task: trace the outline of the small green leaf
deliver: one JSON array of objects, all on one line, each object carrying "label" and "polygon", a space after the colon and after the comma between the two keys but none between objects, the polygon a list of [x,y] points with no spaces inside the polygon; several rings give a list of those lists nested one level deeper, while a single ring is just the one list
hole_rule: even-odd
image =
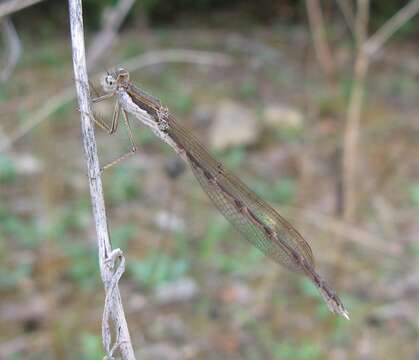
[{"label": "small green leaf", "polygon": [[275,359],[290,359],[305,360],[318,359],[321,355],[321,351],[320,347],[316,344],[311,343],[293,344],[288,342],[284,342],[279,344],[274,344],[272,353]]},{"label": "small green leaf", "polygon": [[97,335],[86,332],[83,332],[80,336],[81,350],[82,354],[82,358],[86,359],[99,360],[103,358],[102,345],[101,337]]},{"label": "small green leaf", "polygon": [[414,206],[419,207],[419,183],[415,183],[411,185],[410,184],[409,191],[411,199],[411,200]]},{"label": "small green leaf", "polygon": [[302,278],[299,282],[300,287],[302,291],[305,296],[317,299],[320,299],[321,297],[317,289],[314,285],[310,280],[306,278]]},{"label": "small green leaf", "polygon": [[9,183],[16,179],[16,168],[11,158],[5,155],[1,154],[0,155],[0,183]]},{"label": "small green leaf", "polygon": [[135,280],[143,286],[149,287],[148,286],[154,287],[164,283],[176,280],[184,276],[189,269],[189,264],[187,260],[183,259],[173,259],[166,254],[155,251],[153,251],[147,256],[140,260],[131,260],[128,264],[128,272]]}]

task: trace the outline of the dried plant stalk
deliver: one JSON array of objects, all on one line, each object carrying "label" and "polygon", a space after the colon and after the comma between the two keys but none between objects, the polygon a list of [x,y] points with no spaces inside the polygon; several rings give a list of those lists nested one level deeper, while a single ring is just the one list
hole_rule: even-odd
[{"label": "dried plant stalk", "polygon": [[357,168],[358,150],[358,142],[360,122],[366,74],[370,63],[387,40],[403,25],[419,12],[419,0],[413,0],[402,8],[379,29],[374,35],[367,39],[367,31],[369,12],[369,0],[358,0],[358,10],[356,18],[355,31],[355,36],[357,44],[357,51],[354,69],[354,82],[349,101],[344,139],[343,169],[344,199],[344,218],[347,222],[353,220],[356,207]]},{"label": "dried plant stalk", "polygon": [[[113,250],[110,243],[101,181],[99,164],[93,127],[91,122],[90,105],[90,98],[86,65],[81,0],[69,0],[69,8],[73,62],[77,95],[81,118],[82,135],[86,158],[93,214],[96,229],[101,277],[104,284],[106,295],[105,306],[102,327],[103,342],[106,353],[106,358],[111,359],[114,351],[118,350],[121,355],[122,359],[131,360],[135,359],[117,283],[123,271],[124,261],[120,249]],[[111,348],[111,334],[110,319],[112,320],[114,333],[116,337],[115,343]],[[114,272],[114,265],[119,259],[120,265]]]}]

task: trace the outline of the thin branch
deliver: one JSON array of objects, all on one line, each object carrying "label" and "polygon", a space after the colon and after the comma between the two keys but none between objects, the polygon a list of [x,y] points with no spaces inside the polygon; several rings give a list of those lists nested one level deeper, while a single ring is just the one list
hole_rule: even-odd
[{"label": "thin branch", "polygon": [[[135,359],[118,287],[117,282],[121,274],[117,271],[113,271],[116,260],[114,256],[116,252],[121,256],[118,250],[112,250],[109,238],[99,165],[93,127],[91,121],[90,98],[86,65],[84,42],[84,37],[81,0],[69,0],[69,9],[73,62],[77,95],[81,118],[82,135],[86,158],[93,214],[97,236],[100,270],[106,293],[106,299],[112,299],[112,301],[105,301],[104,313],[109,312],[114,326],[114,332],[117,336],[117,342],[122,359],[127,360]],[[109,334],[103,336],[105,351],[109,350]],[[110,326],[106,324],[102,327],[106,329]],[[104,321],[109,321],[108,317],[104,317]],[[106,356],[113,356],[107,352]]]},{"label": "thin branch", "polygon": [[354,82],[349,101],[344,139],[343,169],[344,189],[344,219],[348,221],[352,220],[355,211],[356,203],[357,169],[359,128],[362,108],[365,80],[369,65],[373,57],[389,38],[404,24],[419,12],[419,0],[413,0],[398,12],[389,20],[372,36],[367,41],[367,35],[369,0],[358,0],[358,11],[356,19],[356,31],[357,53],[355,63],[355,67]]},{"label": "thin branch", "polygon": [[358,0],[358,4],[355,31],[357,50],[354,73],[354,79],[352,88],[347,112],[346,125],[344,136],[343,169],[344,203],[344,219],[349,222],[353,219],[356,203],[356,190],[358,150],[358,142],[360,121],[363,102],[365,77],[367,72],[368,64],[368,58],[363,50],[363,46],[367,36],[369,12],[369,0]]},{"label": "thin branch", "polygon": [[5,0],[7,1],[2,1],[0,4],[0,18],[8,15],[35,4],[44,0]]},{"label": "thin branch", "polygon": [[401,9],[389,20],[372,36],[365,43],[363,48],[370,58],[375,55],[389,38],[397,31],[407,22],[419,12],[419,0],[413,0]]},{"label": "thin branch", "polygon": [[372,250],[375,252],[397,257],[401,256],[403,250],[399,243],[395,242],[390,243],[385,241],[377,235],[368,232],[357,226],[354,226],[338,219],[332,216],[322,214],[318,211],[311,209],[305,209],[299,212],[299,214],[305,223],[311,224],[324,231],[329,232],[336,236],[332,239],[344,241],[346,238],[346,240],[363,246]]},{"label": "thin branch", "polygon": [[188,63],[202,65],[218,66],[223,67],[233,65],[233,60],[231,56],[217,52],[203,51],[184,49],[168,49],[164,50],[150,51],[144,54],[126,61],[123,67],[132,72],[142,67],[155,65],[161,63]]},{"label": "thin branch", "polygon": [[104,9],[103,19],[104,23],[103,28],[92,40],[88,50],[88,65],[89,69],[96,64],[98,60],[112,44],[117,35],[117,32],[128,13],[134,3],[134,0],[120,0],[115,6]]},{"label": "thin branch", "polygon": [[74,87],[68,87],[61,92],[56,95],[51,96],[48,100],[46,100],[41,108],[34,112],[30,119],[24,123],[7,138],[0,145],[0,153],[5,151],[9,149],[12,145],[31,131],[46,119],[64,104],[69,102],[74,99],[75,95],[74,91]]},{"label": "thin branch", "polygon": [[0,74],[0,82],[6,82],[12,73],[15,68],[21,53],[21,43],[15,28],[12,22],[9,17],[3,18],[5,19],[0,19],[2,32],[6,46],[8,59],[7,60],[6,65]]},{"label": "thin branch", "polygon": [[354,15],[352,6],[349,0],[337,0],[338,5],[342,13],[345,20],[346,25],[347,25],[353,35],[355,33],[354,26]]},{"label": "thin branch", "polygon": [[324,24],[324,21],[320,4],[318,0],[306,0],[307,12],[311,30],[312,30],[313,40],[315,51],[319,62],[323,69],[323,71],[327,77],[329,81],[334,79],[335,75],[335,65],[331,51],[327,41]]},{"label": "thin branch", "polygon": [[[174,62],[216,66],[222,67],[231,65],[233,61],[232,57],[222,53],[214,52],[200,51],[184,49],[169,49],[167,50],[151,51],[128,60],[123,65],[127,70],[134,71],[147,66],[151,66],[162,63]],[[45,120],[61,106],[71,101],[75,97],[74,87],[68,87],[57,94],[49,97],[41,108],[33,113],[31,120],[24,123],[5,141],[0,144],[0,153],[5,151],[11,147],[11,146]],[[100,73],[93,75],[94,79],[104,74]]]}]

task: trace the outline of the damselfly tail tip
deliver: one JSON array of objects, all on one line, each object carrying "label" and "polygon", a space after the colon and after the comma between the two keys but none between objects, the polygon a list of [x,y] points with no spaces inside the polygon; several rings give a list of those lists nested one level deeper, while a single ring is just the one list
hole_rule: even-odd
[{"label": "damselfly tail tip", "polygon": [[336,303],[334,302],[332,303],[328,301],[327,304],[329,308],[331,311],[332,312],[343,317],[348,320],[350,320],[349,313],[340,301]]},{"label": "damselfly tail tip", "polygon": [[350,320],[349,314],[346,310],[345,308],[342,313],[340,314],[348,320]]},{"label": "damselfly tail tip", "polygon": [[344,306],[340,300],[336,296],[336,299],[328,299],[328,301],[326,302],[330,310],[334,313],[343,317],[348,320],[350,320],[349,313]]},{"label": "damselfly tail tip", "polygon": [[319,287],[320,294],[321,294],[324,300],[330,311],[338,315],[342,316],[348,320],[350,320],[348,311],[346,309],[341,301],[334,291],[333,291],[327,286],[325,282],[322,282],[322,287]]},{"label": "damselfly tail tip", "polygon": [[335,297],[334,301],[328,303],[330,310],[335,313],[344,317],[345,319],[350,320],[349,313],[344,306],[340,299],[339,299],[336,294]]},{"label": "damselfly tail tip", "polygon": [[333,301],[329,301],[332,299],[328,299],[328,301],[326,302],[331,312],[336,313],[334,314],[340,315],[345,318],[345,319],[350,320],[349,313],[340,301],[337,302]]}]

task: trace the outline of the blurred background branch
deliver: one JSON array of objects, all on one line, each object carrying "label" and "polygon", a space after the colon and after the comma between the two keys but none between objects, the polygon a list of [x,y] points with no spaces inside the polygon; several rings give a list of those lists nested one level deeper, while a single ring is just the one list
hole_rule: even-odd
[{"label": "blurred background branch", "polygon": [[0,82],[6,82],[9,78],[13,71],[18,61],[19,57],[21,53],[21,43],[14,26],[10,18],[6,17],[0,20],[0,25],[6,49],[5,53],[7,57],[6,64],[3,68],[0,73]]},{"label": "blurred background branch", "polygon": [[362,50],[367,37],[369,14],[369,0],[358,0],[357,5],[357,11],[355,21],[355,42],[356,54],[354,68],[354,75],[347,112],[343,151],[343,170],[344,202],[343,215],[346,222],[352,222],[356,206],[356,186],[357,176],[358,140],[363,98],[364,94],[364,85],[368,64],[367,54]]},{"label": "blurred background branch", "polygon": [[306,0],[307,12],[310,25],[312,30],[313,42],[316,55],[318,60],[327,79],[331,83],[333,83],[336,75],[336,67],[327,39],[323,16],[319,0]]},{"label": "blurred background branch", "polygon": [[35,4],[45,0],[3,0],[0,4],[0,19],[1,17],[6,16],[18,11]]},{"label": "blurred background branch", "polygon": [[419,12],[419,0],[413,0],[409,2],[392,17],[373,35],[365,42],[363,51],[365,51],[369,58],[374,57],[382,47],[386,41],[405,24],[413,17]]},{"label": "blurred background branch", "polygon": [[352,4],[352,1],[348,0],[337,0],[338,5],[344,17],[346,25],[350,30],[353,35],[355,33],[354,28],[355,21],[354,20],[354,12]]},{"label": "blurred background branch", "polygon": [[354,77],[347,111],[346,126],[344,140],[343,165],[344,205],[344,219],[349,222],[353,220],[354,214],[356,209],[357,201],[356,197],[359,178],[358,157],[358,146],[359,132],[363,103],[365,80],[371,59],[384,44],[397,30],[419,12],[419,0],[413,0],[400,10],[392,17],[372,36],[368,40],[369,0],[358,0],[357,7],[357,13],[355,21],[355,29],[356,51],[354,70]]},{"label": "blurred background branch", "polygon": [[44,0],[3,0],[0,4],[0,26],[6,49],[5,53],[7,54],[6,63],[0,73],[0,83],[7,81],[15,68],[21,53],[21,42],[12,21],[9,16],[15,12],[40,2]]},{"label": "blurred background branch", "polygon": [[135,0],[120,0],[112,7],[108,7],[103,10],[102,19],[103,26],[99,33],[95,35],[91,42],[87,52],[88,56],[87,60],[88,67],[91,71],[94,66],[98,67],[97,61],[103,56],[105,52],[110,50],[117,36],[117,33],[124,20],[128,14]]}]

